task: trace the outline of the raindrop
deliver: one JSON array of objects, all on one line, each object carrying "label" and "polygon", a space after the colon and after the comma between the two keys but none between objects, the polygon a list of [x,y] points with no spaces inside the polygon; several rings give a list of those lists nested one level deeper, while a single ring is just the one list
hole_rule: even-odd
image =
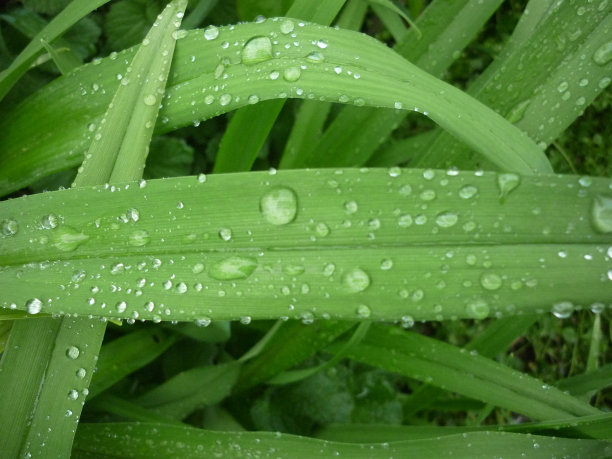
[{"label": "raindrop", "polygon": [[346,273],[343,277],[342,282],[345,287],[351,292],[355,293],[360,292],[365,290],[369,287],[370,283],[370,278],[368,274],[363,270],[359,268],[354,268]]},{"label": "raindrop", "polygon": [[118,313],[122,313],[126,311],[127,307],[127,303],[125,301],[121,301],[116,303],[115,308]]},{"label": "raindrop", "polygon": [[400,176],[402,172],[400,167],[391,167],[388,171],[389,176],[393,178]]},{"label": "raindrop", "polygon": [[111,274],[115,275],[123,273],[125,269],[125,267],[123,263],[114,263],[116,264],[112,265],[110,270]]},{"label": "raindrop", "polygon": [[201,263],[197,263],[192,267],[192,271],[194,274],[198,274],[204,271],[204,265]]},{"label": "raindrop", "polygon": [[475,319],[484,319],[489,316],[490,310],[489,306],[487,302],[481,299],[477,299],[468,303],[466,307],[466,312],[469,317]]},{"label": "raindrop", "polygon": [[7,219],[3,220],[1,225],[2,229],[2,234],[5,236],[13,236],[17,233],[19,229],[19,225],[17,221],[13,219]]},{"label": "raindrop", "polygon": [[327,237],[325,236],[329,235],[330,231],[329,227],[324,222],[320,222],[316,225],[315,230],[315,232],[318,236],[323,237]]},{"label": "raindrop", "polygon": [[43,228],[48,229],[53,229],[57,227],[59,223],[59,219],[55,214],[51,213],[47,215],[46,215],[41,218],[41,224]]},{"label": "raindrop", "polygon": [[181,282],[176,285],[176,291],[181,294],[187,292],[188,288],[186,284],[183,282]]},{"label": "raindrop", "polygon": [[250,95],[248,98],[248,103],[251,104],[255,104],[259,102],[259,96],[255,95]]},{"label": "raindrop", "polygon": [[405,228],[409,227],[413,224],[413,220],[412,216],[408,214],[404,214],[398,218],[398,225],[403,228]]},{"label": "raindrop", "polygon": [[383,259],[381,262],[380,269],[383,270],[390,270],[393,266],[393,261],[390,259]]},{"label": "raindrop", "polygon": [[212,40],[216,39],[219,35],[219,29],[216,27],[211,25],[205,29],[204,34],[206,40]]},{"label": "raindrop", "polygon": [[425,190],[420,193],[420,198],[424,201],[430,201],[435,199],[436,197],[436,193],[434,190],[428,189],[429,190]]},{"label": "raindrop", "polygon": [[264,219],[269,223],[275,225],[284,225],[290,223],[296,218],[297,210],[297,197],[294,191],[287,187],[277,187],[265,193],[260,200],[260,211]]},{"label": "raindrop", "polygon": [[82,379],[84,379],[87,373],[87,371],[83,368],[79,368],[76,373],[77,378]]},{"label": "raindrop", "polygon": [[207,178],[205,174],[203,173],[202,173],[198,175],[197,179],[199,183],[205,183]]},{"label": "raindrop", "polygon": [[78,270],[74,272],[71,279],[72,279],[72,282],[77,283],[78,283],[85,279],[86,275],[86,271],[82,270]]},{"label": "raindrop", "polygon": [[232,238],[232,230],[229,228],[221,228],[218,234],[221,239],[227,242],[231,240]]},{"label": "raindrop", "polygon": [[148,232],[144,230],[134,230],[129,236],[128,244],[135,247],[139,247],[147,245],[150,241],[150,237]]},{"label": "raindrop", "polygon": [[229,280],[246,279],[251,275],[257,266],[257,261],[254,259],[245,257],[233,256],[224,259],[214,264],[209,270],[209,275],[216,280]]},{"label": "raindrop", "polygon": [[506,197],[515,189],[519,186],[520,182],[520,176],[514,173],[502,173],[497,175],[497,185],[500,192],[499,196],[502,201]]},{"label": "raindrop", "polygon": [[560,319],[565,319],[570,317],[574,310],[574,304],[568,301],[565,301],[554,304],[552,308],[552,312],[554,316]]},{"label": "raindrop", "polygon": [[324,57],[322,53],[318,52],[312,52],[306,56],[306,59],[311,62],[316,63],[320,63],[324,61]]},{"label": "raindrop", "polygon": [[405,196],[407,196],[411,194],[412,193],[412,189],[411,185],[407,184],[405,185],[403,185],[399,190],[400,195]]},{"label": "raindrop", "polygon": [[323,49],[327,48],[327,42],[324,40],[319,40],[316,42],[316,46],[319,48]]},{"label": "raindrop", "polygon": [[465,199],[469,199],[473,197],[478,193],[478,189],[474,186],[470,185],[466,185],[459,190],[459,194],[460,198]]},{"label": "raindrop", "polygon": [[77,391],[73,389],[68,392],[68,398],[71,400],[77,400],[78,398],[78,391]]},{"label": "raindrop", "polygon": [[143,100],[146,106],[152,106],[155,104],[156,100],[156,99],[155,95],[151,94],[149,94],[145,96]]},{"label": "raindrop", "polygon": [[78,347],[74,346],[70,346],[67,348],[66,355],[67,357],[73,360],[77,359],[79,357],[80,353],[80,351]]},{"label": "raindrop", "polygon": [[252,320],[250,316],[244,316],[240,318],[240,322],[241,324],[246,325],[250,324]]},{"label": "raindrop", "polygon": [[344,208],[346,213],[349,214],[354,214],[358,209],[358,204],[354,201],[348,201],[344,203]]},{"label": "raindrop", "polygon": [[499,289],[502,285],[502,280],[500,276],[494,273],[486,273],[481,276],[480,282],[483,288],[490,290],[495,290]]},{"label": "raindrop", "polygon": [[56,229],[54,233],[54,241],[53,246],[62,251],[66,252],[73,251],[87,240],[89,239],[89,236],[82,233],[68,226],[61,226]]},{"label": "raindrop", "polygon": [[300,78],[301,72],[300,68],[296,67],[287,67],[283,72],[283,77],[285,81],[290,82],[294,82],[296,81]]},{"label": "raindrop", "polygon": [[593,56],[593,60],[596,64],[601,65],[605,65],[612,60],[612,40],[600,46],[594,53]]},{"label": "raindrop", "polygon": [[335,271],[336,266],[332,263],[329,263],[325,265],[323,269],[323,275],[326,277],[331,277]]},{"label": "raindrop", "polygon": [[590,311],[595,314],[599,314],[604,311],[605,307],[605,304],[600,302],[596,302],[590,305]]},{"label": "raindrop", "polygon": [[41,311],[42,307],[42,302],[41,300],[37,298],[33,298],[33,299],[28,300],[25,304],[26,309],[28,313],[29,314],[33,314],[31,315],[37,314]]},{"label": "raindrop", "polygon": [[292,20],[286,19],[281,22],[280,29],[281,33],[286,34],[293,32],[294,28],[294,24]]},{"label": "raindrop", "polygon": [[442,228],[449,228],[453,226],[457,223],[458,219],[457,213],[449,212],[443,212],[438,214],[435,221],[438,226]]},{"label": "raindrop", "polygon": [[272,44],[269,37],[259,36],[249,39],[242,49],[241,53],[242,63],[249,65],[252,65],[272,59]]},{"label": "raindrop", "polygon": [[208,317],[201,317],[196,319],[195,318],[195,322],[196,326],[201,327],[207,327],[211,324],[212,320]]},{"label": "raindrop", "polygon": [[361,319],[367,319],[371,316],[371,311],[369,307],[368,306],[364,304],[360,304],[357,308],[356,312],[358,317]]},{"label": "raindrop", "polygon": [[402,315],[400,322],[402,327],[406,329],[414,327],[415,321],[413,317],[408,315],[404,315],[403,317]]},{"label": "raindrop", "polygon": [[291,276],[297,276],[303,274],[305,271],[305,267],[301,265],[289,264],[285,264],[287,265],[283,265],[283,272]]},{"label": "raindrop", "polygon": [[224,93],[226,94],[222,94],[219,98],[219,102],[221,106],[226,106],[231,103],[232,99],[232,97],[230,94]]},{"label": "raindrop", "polygon": [[593,200],[591,216],[592,214],[592,223],[596,230],[602,233],[608,233],[612,232],[612,198],[604,195],[597,195]]}]

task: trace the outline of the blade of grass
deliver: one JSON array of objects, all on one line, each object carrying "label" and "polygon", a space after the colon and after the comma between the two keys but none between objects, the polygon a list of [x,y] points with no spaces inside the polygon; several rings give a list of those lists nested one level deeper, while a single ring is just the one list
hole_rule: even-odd
[{"label": "blade of grass", "polygon": [[[407,333],[400,329],[383,326],[373,326],[365,339],[349,351],[350,357],[367,364],[383,368],[412,378],[430,383],[448,390],[523,414],[537,420],[548,420],[573,416],[581,416],[599,414],[598,410],[551,386],[544,385],[538,380],[493,361],[441,342],[415,333]],[[335,350],[341,343],[335,343],[329,350]],[[414,352],[418,348],[418,354]]]},{"label": "blade of grass", "polygon": [[580,395],[595,391],[604,389],[612,386],[612,364],[608,364],[603,366],[592,372],[584,373],[559,380],[555,384],[560,390],[567,391],[574,395]]},{"label": "blade of grass", "polygon": [[308,458],[340,455],[353,458],[368,458],[380,456],[407,457],[442,457],[452,453],[453,457],[472,458],[498,456],[500,451],[509,456],[519,457],[525,453],[534,458],[549,458],[554,455],[601,457],[609,455],[611,451],[609,442],[555,438],[500,432],[476,432],[447,436],[443,442],[436,438],[386,443],[358,444],[331,442],[286,434],[267,432],[213,432],[193,428],[144,423],[80,424],[75,445],[75,458],[88,453],[101,457],[121,451],[125,454],[141,457],[164,454],[173,455],[180,443],[182,456],[199,458],[204,450],[207,455],[222,457],[235,456],[237,449],[242,454],[257,457],[266,457],[271,449],[276,457]]},{"label": "blade of grass", "polygon": [[[330,318],[399,320],[406,315],[417,321],[467,317],[474,318],[553,311],[560,316],[569,315],[575,307],[610,301],[612,288],[609,278],[609,179],[562,176],[520,177],[514,174],[462,173],[455,171],[391,170],[316,170],[229,174],[171,179],[60,191],[0,202],[0,212],[20,228],[15,234],[0,239],[2,307],[46,313],[74,313],[128,319],[209,321],[245,318]],[[113,284],[121,291],[143,291],[141,298],[114,292]],[[76,271],[86,271],[85,280],[71,280]],[[42,226],[49,219],[56,222],[52,230]],[[235,204],[231,213],[226,210],[227,199]]]},{"label": "blade of grass", "polygon": [[[88,387],[105,330],[105,322],[81,319],[76,316],[59,319],[41,318],[34,322],[18,320],[13,327],[9,340],[10,346],[0,362],[0,395],[3,408],[0,421],[5,431],[2,436],[11,440],[4,445],[7,456],[28,455],[52,455],[60,457],[69,456],[77,422],[88,391]],[[87,158],[92,163],[83,165],[75,181],[77,185],[103,183],[112,178],[112,167],[106,167],[109,161],[116,162],[116,151],[98,148],[102,142],[107,142],[105,137],[116,135],[100,129]],[[169,5],[159,19],[161,27],[152,29],[148,37],[167,52],[170,44],[170,57],[175,38],[172,34],[180,24],[175,15],[184,12],[186,1],[176,1]],[[133,135],[140,137],[136,140],[127,135],[123,140],[135,148],[122,152],[118,159],[123,160],[125,155],[139,157],[144,164],[145,151],[150,139],[151,128],[147,139],[136,126]],[[129,101],[117,100],[119,112],[110,105],[107,121],[112,124],[122,109],[128,112],[135,111],[135,119],[145,124],[148,120],[152,126],[158,111],[149,111],[144,116],[130,106]],[[158,61],[163,61],[165,56],[157,56],[149,68],[139,61],[141,53],[137,52],[133,64],[136,73],[156,68],[161,78],[161,84],[165,83],[170,65],[168,60],[160,65]],[[144,166],[130,160],[116,176],[125,179],[138,177]],[[12,398],[16,384],[23,395],[17,399]],[[79,282],[85,274],[80,272],[74,273],[73,282]],[[133,84],[130,90],[137,91],[141,85],[147,86],[147,82],[140,81],[140,85]],[[23,360],[33,359],[32,365],[24,365]],[[112,148],[120,149],[122,144],[114,144]],[[45,337],[44,341],[39,338],[42,332]]]},{"label": "blade of grass", "polygon": [[[551,170],[548,161],[539,147],[501,117],[455,88],[434,78],[417,68],[377,41],[361,34],[310,24],[293,23],[295,37],[277,32],[286,19],[272,19],[259,23],[246,23],[213,30],[214,40],[207,40],[204,34],[193,31],[178,42],[173,74],[173,87],[169,88],[160,115],[159,132],[164,132],[247,105],[250,97],[255,96],[261,101],[284,97],[314,98],[392,108],[417,109],[428,113],[429,117],[505,169],[526,172]],[[119,84],[116,75],[125,72],[124,62],[134,51],[129,50],[98,65],[85,66],[75,73],[57,80],[22,104],[0,127],[0,141],[6,148],[5,154],[0,160],[0,190],[15,189],[40,175],[66,166],[66,162],[77,160],[83,144],[93,135],[86,126],[100,122],[101,108],[110,101],[106,93]],[[221,95],[215,73],[220,63],[228,59],[231,64],[221,69],[227,76]],[[249,52],[265,42],[265,61],[255,63],[250,60]],[[61,116],[67,130],[48,129],[50,121]],[[73,85],[90,87],[94,83],[105,91],[75,92]],[[273,56],[271,39],[268,55],[268,34],[274,34],[280,56]],[[323,56],[324,62],[311,62],[314,56]],[[225,39],[229,39],[236,45],[224,47]],[[41,134],[45,139],[44,148],[39,147]],[[247,58],[233,65],[244,53]],[[264,37],[253,42],[247,41],[254,37]],[[26,166],[31,167],[36,161],[36,168],[28,171]]]},{"label": "blade of grass", "polygon": [[130,421],[135,421],[168,424],[180,426],[186,426],[184,423],[168,417],[153,412],[131,401],[109,394],[104,394],[92,401],[90,406],[88,401],[88,407],[116,415]]},{"label": "blade of grass", "polygon": [[65,9],[49,22],[49,24],[37,34],[15,60],[11,64],[8,68],[0,72],[0,101],[11,88],[28,69],[30,65],[43,50],[41,40],[45,40],[50,43],[61,35],[73,25],[92,11],[108,2],[108,0],[73,0]]}]

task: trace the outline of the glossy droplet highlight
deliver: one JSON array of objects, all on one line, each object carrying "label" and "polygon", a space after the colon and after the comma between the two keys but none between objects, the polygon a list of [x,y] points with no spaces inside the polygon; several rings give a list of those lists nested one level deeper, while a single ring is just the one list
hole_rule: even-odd
[{"label": "glossy droplet highlight", "polygon": [[212,26],[207,27],[204,32],[204,37],[208,40],[212,40],[216,39],[219,35],[219,30],[217,27],[210,25]]},{"label": "glossy droplet highlight", "polygon": [[369,287],[370,283],[370,278],[368,274],[363,270],[359,268],[355,268],[345,273],[342,279],[343,285],[351,292],[355,293],[360,292],[365,290]]},{"label": "glossy droplet highlight", "polygon": [[17,221],[13,219],[6,219],[2,221],[1,226],[2,235],[5,236],[13,236],[17,233],[19,229],[19,225]]},{"label": "glossy droplet highlight", "polygon": [[37,298],[33,298],[33,299],[28,300],[25,304],[26,309],[28,313],[29,314],[33,314],[31,315],[37,314],[41,311],[42,307],[42,302],[41,300]]},{"label": "glossy droplet highlight", "polygon": [[74,360],[78,358],[80,354],[80,351],[78,347],[74,346],[69,346],[66,352],[66,356],[71,359]]},{"label": "glossy droplet highlight", "polygon": [[53,229],[57,227],[59,223],[59,219],[55,214],[51,213],[47,215],[46,215],[41,218],[41,224],[43,228],[48,229]]},{"label": "glossy droplet highlight", "polygon": [[284,225],[290,223],[296,218],[297,212],[297,197],[294,191],[287,187],[277,187],[265,193],[260,200],[260,211],[264,219],[269,223],[275,225]]},{"label": "glossy droplet highlight", "polygon": [[597,195],[593,200],[592,208],[591,210],[592,224],[597,231],[601,233],[612,233],[612,197],[601,195]]},{"label": "glossy droplet highlight", "polygon": [[232,256],[219,261],[212,266],[209,271],[209,275],[216,280],[232,280],[245,279],[249,277],[257,267],[257,262],[255,259],[247,257]]},{"label": "glossy droplet highlight", "polygon": [[272,43],[268,37],[260,36],[249,39],[242,49],[241,54],[242,61],[244,64],[251,65],[266,61],[272,59]]},{"label": "glossy droplet highlight", "polygon": [[552,312],[554,316],[560,319],[564,319],[569,318],[572,314],[574,310],[574,304],[568,301],[564,301],[554,304],[552,308]]}]

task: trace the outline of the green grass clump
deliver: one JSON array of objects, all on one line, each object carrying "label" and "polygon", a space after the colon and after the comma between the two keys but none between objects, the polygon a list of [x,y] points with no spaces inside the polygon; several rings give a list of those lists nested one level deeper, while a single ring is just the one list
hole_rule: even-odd
[{"label": "green grass clump", "polygon": [[612,4],[542,1],[303,0],[270,2],[252,0],[144,2],[139,0],[53,2],[34,0],[0,7],[0,185],[0,450],[5,457],[311,457],[315,456],[382,457],[607,457],[612,455],[610,308],[612,304],[612,186],[610,170],[612,43],[610,39]]}]

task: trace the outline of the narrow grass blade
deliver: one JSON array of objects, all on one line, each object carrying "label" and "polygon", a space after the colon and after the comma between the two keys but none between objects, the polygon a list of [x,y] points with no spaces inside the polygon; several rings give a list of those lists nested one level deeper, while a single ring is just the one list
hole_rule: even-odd
[{"label": "narrow grass blade", "polygon": [[185,426],[182,422],[170,418],[153,412],[131,401],[114,396],[110,394],[103,394],[87,405],[90,409],[102,411],[119,416],[129,421],[136,421],[153,423],[172,424],[172,425]]},{"label": "narrow grass blade", "polygon": [[[2,307],[53,314],[74,313],[128,319],[209,321],[223,319],[288,317],[308,320],[317,317],[383,320],[436,320],[553,312],[560,317],[569,316],[574,308],[611,302],[610,261],[609,179],[482,173],[391,168],[387,170],[324,170],[221,174],[68,190],[8,200],[0,204],[6,226],[17,230],[0,240]],[[86,273],[78,282],[71,279],[77,271]],[[139,298],[120,293],[141,291]],[[227,212],[226,202],[232,202],[233,212]]]},{"label": "narrow grass blade", "polygon": [[608,364],[603,366],[592,372],[580,374],[559,380],[554,384],[561,390],[563,390],[575,395],[580,395],[599,390],[605,389],[612,386],[612,364]]},{"label": "narrow grass blade", "polygon": [[128,375],[150,363],[164,352],[176,341],[176,336],[168,334],[158,327],[131,332],[102,346],[100,352],[96,372],[93,377],[89,389],[88,399],[92,399]]},{"label": "narrow grass blade", "polygon": [[[250,97],[255,95],[261,101],[278,98],[320,98],[324,100],[427,112],[428,116],[504,169],[527,172],[550,170],[550,165],[540,148],[500,116],[452,86],[433,78],[372,38],[354,32],[274,18],[260,23],[248,23],[215,29],[207,35],[215,38],[209,41],[201,31],[193,31],[178,42],[172,80],[161,109],[157,132],[164,132],[247,105]],[[0,121],[0,141],[6,149],[0,161],[0,190],[6,191],[20,187],[44,173],[49,173],[78,160],[83,146],[92,135],[87,126],[99,123],[103,109],[111,101],[107,93],[118,87],[117,75],[125,72],[124,60],[131,59],[133,50],[129,50],[99,64],[81,67],[79,71],[57,80],[25,102],[8,119]],[[50,129],[49,122],[59,117],[65,120],[66,130]],[[291,21],[295,30],[290,34],[277,33],[285,21]],[[98,90],[75,92],[75,87],[92,87],[96,83]],[[263,55],[255,58],[250,54],[263,45]],[[273,54],[271,34],[276,38],[278,55]],[[223,78],[225,88],[221,92],[218,78]],[[235,45],[222,46],[229,38]],[[46,139],[42,149],[40,141],[41,135]],[[36,163],[35,171],[26,169]]]},{"label": "narrow grass blade", "polygon": [[9,68],[0,72],[0,101],[22,75],[28,70],[29,66],[43,49],[41,40],[45,40],[50,43],[65,32],[69,28],[92,11],[108,2],[108,0],[74,0],[60,13],[42,30],[38,33],[16,59],[12,63]]},{"label": "narrow grass blade", "polygon": [[[541,381],[510,369],[498,363],[433,339],[414,333],[408,333],[396,328],[381,326],[373,326],[365,339],[349,352],[350,357],[362,362],[387,369],[418,380],[425,381],[448,390],[523,414],[537,420],[545,420],[575,416],[598,414],[598,410],[550,386],[543,385]],[[335,350],[341,345],[337,343],[331,346],[330,350]]]},{"label": "narrow grass blade", "polygon": [[357,444],[334,442],[271,432],[216,432],[200,430],[194,428],[141,423],[118,423],[114,424],[80,424],[76,440],[74,457],[89,457],[92,453],[98,457],[114,456],[119,452],[138,457],[171,457],[179,454],[183,457],[201,457],[203,451],[206,455],[224,457],[234,456],[238,447],[241,454],[256,457],[267,457],[271,449],[275,457],[303,458],[344,456],[354,458],[368,458],[381,456],[406,457],[441,457],[451,454],[456,458],[491,457],[502,451],[509,456],[527,455],[534,458],[548,458],[559,455],[572,456],[604,457],[612,453],[609,442],[555,438],[499,432],[478,432],[446,436],[443,443],[437,438],[385,443]]}]

